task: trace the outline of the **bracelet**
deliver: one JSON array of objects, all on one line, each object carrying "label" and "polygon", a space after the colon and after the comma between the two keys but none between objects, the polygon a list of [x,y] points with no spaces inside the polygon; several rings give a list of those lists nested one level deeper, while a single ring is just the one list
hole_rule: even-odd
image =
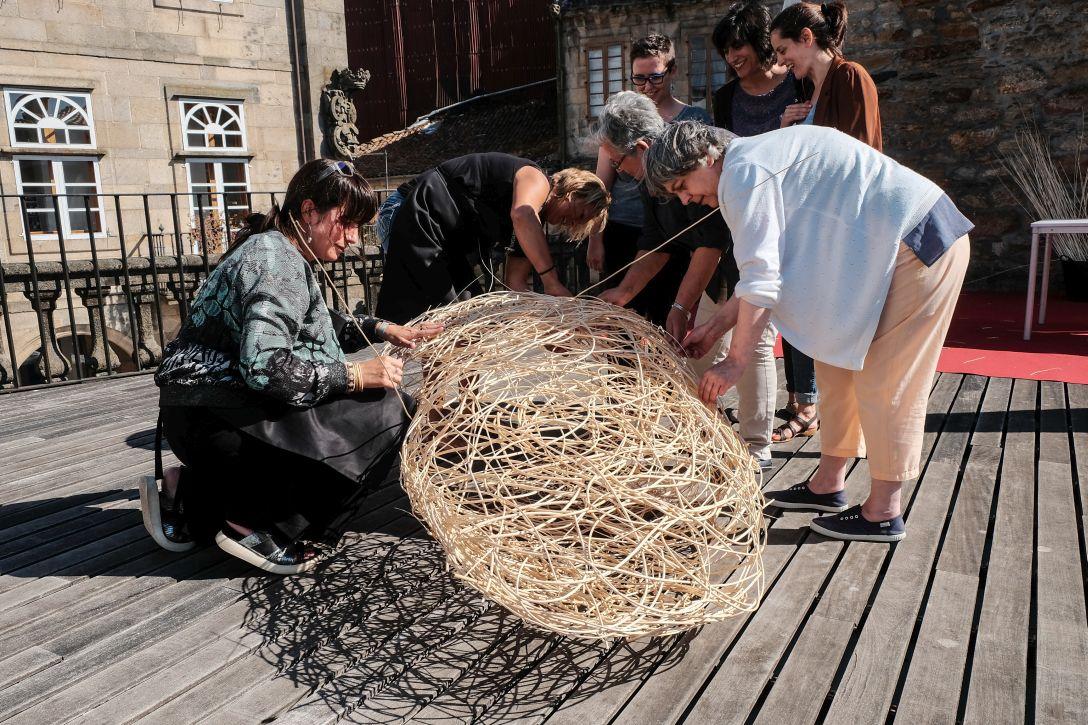
[{"label": "bracelet", "polygon": [[383,341],[387,341],[385,334],[389,327],[391,323],[384,320],[380,320],[375,326],[375,334],[379,336]]},{"label": "bracelet", "polygon": [[346,390],[349,394],[354,393],[356,389],[355,364],[353,361],[346,364],[347,381],[346,379]]},{"label": "bracelet", "polygon": [[549,273],[555,270],[555,263],[551,266],[543,271],[536,273],[538,277],[542,278]]},{"label": "bracelet", "polygon": [[363,375],[363,371],[361,363],[355,362],[353,366],[354,387],[356,391],[362,390],[364,386]]},{"label": "bracelet", "polygon": [[680,311],[684,313],[689,320],[692,313],[690,311],[678,302],[674,302],[671,306],[672,308]]}]

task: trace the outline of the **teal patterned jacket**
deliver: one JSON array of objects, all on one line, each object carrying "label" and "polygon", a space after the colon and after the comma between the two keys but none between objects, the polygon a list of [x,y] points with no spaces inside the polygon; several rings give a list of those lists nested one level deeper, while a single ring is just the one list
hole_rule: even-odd
[{"label": "teal patterned jacket", "polygon": [[[176,338],[164,349],[164,358],[155,376],[162,405],[245,405],[253,402],[253,392],[296,407],[308,407],[348,390],[344,352],[362,347],[363,338],[345,316],[336,312],[339,332],[313,272],[298,250],[281,233],[273,231],[252,236],[226,255],[204,283],[190,305],[190,311]],[[366,336],[373,341],[376,319],[361,318]]]}]

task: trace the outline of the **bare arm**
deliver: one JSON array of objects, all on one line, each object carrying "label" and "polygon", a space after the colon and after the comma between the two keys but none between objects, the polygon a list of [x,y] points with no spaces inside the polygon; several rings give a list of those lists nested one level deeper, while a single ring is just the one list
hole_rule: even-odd
[{"label": "bare arm", "polygon": [[700,247],[693,252],[688,268],[677,292],[675,303],[684,310],[674,308],[669,311],[665,326],[668,333],[678,342],[684,339],[691,318],[701,297],[716,269],[721,256],[721,250],[713,247]]},{"label": "bare arm", "polygon": [[753,305],[742,298],[737,306],[736,321],[728,354],[726,359],[706,371],[700,381],[699,394],[701,399],[709,405],[735,385],[748,365],[755,348],[770,318],[770,310]]},{"label": "bare arm", "polygon": [[549,180],[540,170],[528,165],[520,169],[515,176],[513,188],[513,199],[510,213],[515,235],[520,244],[522,250],[535,270],[547,272],[540,276],[546,292],[555,295],[570,295],[559,280],[548,247],[539,212],[548,197],[550,190]]}]

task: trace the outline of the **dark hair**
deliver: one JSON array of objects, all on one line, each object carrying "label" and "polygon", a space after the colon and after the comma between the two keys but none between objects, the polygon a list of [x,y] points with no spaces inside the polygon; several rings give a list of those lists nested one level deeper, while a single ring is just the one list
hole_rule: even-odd
[{"label": "dark hair", "polygon": [[[234,249],[251,236],[274,229],[291,239],[298,237],[294,222],[301,222],[301,208],[304,201],[308,199],[312,201],[319,212],[323,213],[333,208],[342,208],[342,220],[344,224],[366,224],[373,218],[378,207],[377,195],[366,180],[351,163],[326,159],[315,159],[304,164],[294,175],[289,183],[282,203],[274,203],[268,214],[254,213],[246,219],[247,226],[237,234],[229,248]],[[332,169],[334,164],[347,164],[352,173],[346,175],[339,169]]]},{"label": "dark hair", "polygon": [[777,15],[770,26],[771,31],[777,30],[782,37],[796,41],[800,40],[801,31],[806,28],[812,32],[818,46],[838,56],[842,56],[846,37],[847,25],[847,13],[845,2],[838,1],[821,4],[802,2],[786,8]]},{"label": "dark hair", "polygon": [[770,37],[771,16],[765,5],[758,0],[741,0],[730,5],[725,15],[718,23],[713,31],[712,42],[724,60],[728,49],[749,45],[754,49],[760,65],[765,69],[774,64],[775,56]]},{"label": "dark hair", "polygon": [[659,34],[653,34],[635,41],[632,45],[630,53],[630,62],[640,58],[660,57],[668,61],[675,58],[673,43],[669,37]]}]

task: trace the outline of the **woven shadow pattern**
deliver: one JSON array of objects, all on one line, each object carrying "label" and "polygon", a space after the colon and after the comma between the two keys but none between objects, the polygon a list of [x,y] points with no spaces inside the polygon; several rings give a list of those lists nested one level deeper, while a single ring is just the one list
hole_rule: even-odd
[{"label": "woven shadow pattern", "polygon": [[438,544],[411,525],[399,532],[362,532],[348,534],[339,552],[310,574],[270,582],[267,577],[253,577],[243,584],[249,607],[244,626],[261,640],[256,654],[276,667],[278,676],[254,686],[247,699],[264,717],[324,721],[331,716],[357,722],[387,723],[413,721],[507,722],[527,717],[545,717],[564,703],[577,702],[603,690],[668,669],[685,656],[688,645],[677,638],[655,638],[612,646],[544,634],[524,626],[518,619],[445,573],[445,558]]},{"label": "woven shadow pattern", "polygon": [[744,445],[721,418],[697,399],[690,369],[659,330],[632,313],[596,300],[495,292],[428,313],[424,319],[444,323],[446,332],[407,354],[423,366],[417,413],[403,447],[402,481],[416,514],[441,544],[454,575],[532,625],[564,635],[598,639],[672,634],[755,608],[762,589],[761,553],[765,533],[757,470]]}]

